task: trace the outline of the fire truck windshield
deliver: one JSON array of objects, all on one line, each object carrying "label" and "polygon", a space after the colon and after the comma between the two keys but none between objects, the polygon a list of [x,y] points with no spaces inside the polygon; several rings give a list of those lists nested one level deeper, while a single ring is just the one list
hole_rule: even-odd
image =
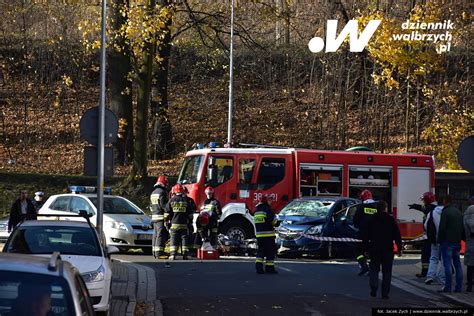
[{"label": "fire truck windshield", "polygon": [[178,179],[178,183],[183,184],[188,184],[197,183],[201,176],[203,168],[204,160],[204,155],[199,155],[197,156],[192,156],[186,157]]}]

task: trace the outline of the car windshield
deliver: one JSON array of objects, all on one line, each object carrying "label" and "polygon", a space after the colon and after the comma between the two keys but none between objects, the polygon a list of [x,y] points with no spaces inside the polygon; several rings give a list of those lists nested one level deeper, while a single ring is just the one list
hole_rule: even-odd
[{"label": "car windshield", "polygon": [[5,247],[7,252],[13,253],[36,254],[51,254],[54,252],[60,252],[61,254],[91,256],[101,256],[101,251],[100,246],[92,228],[86,227],[49,226],[48,226],[21,226],[15,230],[14,234]]},{"label": "car windshield", "polygon": [[182,184],[186,184],[197,183],[201,176],[204,160],[204,156],[200,155],[198,156],[192,156],[186,157],[178,179],[178,183]]},{"label": "car windshield", "polygon": [[74,306],[72,300],[69,288],[65,279],[54,276],[37,274],[22,272],[0,271],[0,315],[57,315],[66,316],[75,314]]},{"label": "car windshield", "polygon": [[327,216],[331,207],[334,203],[334,201],[305,200],[301,201],[294,201],[290,203],[285,207],[284,207],[280,213],[280,215],[289,216],[305,216],[323,218]]},{"label": "car windshield", "polygon": [[[124,199],[116,197],[104,197],[104,214],[142,214],[142,212],[131,204],[131,203]],[[92,203],[97,207],[97,198],[89,197]]]}]

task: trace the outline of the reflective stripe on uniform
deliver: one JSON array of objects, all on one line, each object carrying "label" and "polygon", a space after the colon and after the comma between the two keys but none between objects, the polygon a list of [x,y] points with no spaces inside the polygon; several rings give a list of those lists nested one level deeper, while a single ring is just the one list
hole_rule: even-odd
[{"label": "reflective stripe on uniform", "polygon": [[151,204],[155,204],[153,205],[159,204],[160,196],[159,194],[151,194],[150,198],[151,202]]},{"label": "reflective stripe on uniform", "polygon": [[256,263],[263,263],[263,258],[261,258],[257,257],[256,259]]},{"label": "reflective stripe on uniform", "polygon": [[258,231],[260,232],[256,232],[256,236],[257,238],[260,237],[273,237],[275,236],[275,232],[273,231]]},{"label": "reflective stripe on uniform", "polygon": [[177,247],[175,246],[170,246],[170,250],[171,252],[176,251]]},{"label": "reflective stripe on uniform", "polygon": [[164,220],[164,215],[152,215],[152,219],[153,221]]},{"label": "reflective stripe on uniform", "polygon": [[359,255],[356,259],[356,260],[360,260],[366,257],[363,255]]},{"label": "reflective stripe on uniform", "polygon": [[267,266],[274,266],[274,261],[269,261],[267,260],[265,264]]},{"label": "reflective stripe on uniform", "polygon": [[216,233],[218,232],[218,228],[213,228],[212,227],[211,232]]},{"label": "reflective stripe on uniform", "polygon": [[265,223],[267,214],[264,212],[258,212],[254,213],[254,223],[256,224],[260,224]]},{"label": "reflective stripe on uniform", "polygon": [[172,224],[171,227],[171,229],[177,229],[175,230],[182,229],[187,229],[187,224]]}]

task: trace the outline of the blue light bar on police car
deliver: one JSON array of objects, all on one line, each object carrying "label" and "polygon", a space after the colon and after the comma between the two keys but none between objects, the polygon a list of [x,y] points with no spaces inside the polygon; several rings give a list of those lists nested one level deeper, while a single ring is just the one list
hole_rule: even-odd
[{"label": "blue light bar on police car", "polygon": [[[79,186],[73,185],[75,186],[70,186],[68,187],[70,192],[73,193],[77,194],[84,193],[97,193],[97,187],[91,186]],[[109,187],[104,187],[104,194],[111,194],[112,192],[111,188]]]}]

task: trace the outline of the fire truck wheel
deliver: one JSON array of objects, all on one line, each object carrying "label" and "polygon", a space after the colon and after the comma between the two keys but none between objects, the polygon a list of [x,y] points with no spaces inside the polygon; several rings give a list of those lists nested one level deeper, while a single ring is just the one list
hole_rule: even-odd
[{"label": "fire truck wheel", "polygon": [[253,230],[249,224],[245,223],[245,221],[240,219],[234,218],[235,219],[230,219],[222,224],[220,229],[223,234],[228,236],[229,238],[238,240],[242,240],[248,239],[253,237]]}]

